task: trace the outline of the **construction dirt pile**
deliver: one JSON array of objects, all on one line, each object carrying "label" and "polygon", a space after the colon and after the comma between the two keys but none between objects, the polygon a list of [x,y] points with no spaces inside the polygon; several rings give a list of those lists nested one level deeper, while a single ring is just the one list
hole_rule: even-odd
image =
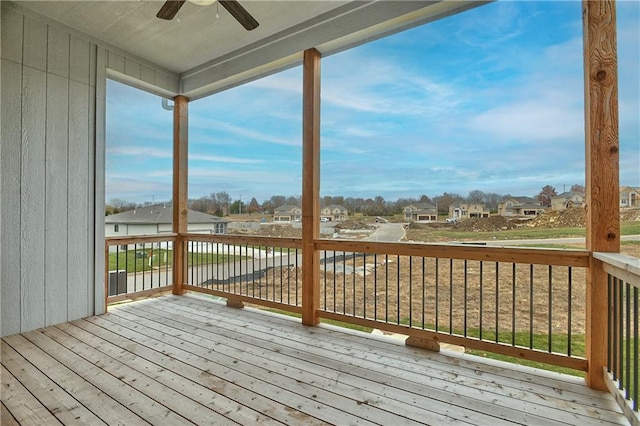
[{"label": "construction dirt pile", "polygon": [[346,230],[371,230],[376,229],[374,225],[367,223],[363,221],[353,220],[348,220],[341,222],[337,223],[334,227],[335,231]]},{"label": "construction dirt pile", "polygon": [[538,216],[526,225],[530,227],[543,228],[561,228],[584,227],[586,223],[586,212],[584,208],[580,207],[571,207],[561,211],[548,211]]},{"label": "construction dirt pile", "polygon": [[640,207],[630,207],[628,208],[621,208],[620,211],[620,220],[623,221],[640,221]]},{"label": "construction dirt pile", "polygon": [[513,229],[517,227],[516,223],[502,216],[492,216],[488,218],[472,218],[461,221],[457,223],[452,228],[457,231],[488,232]]},{"label": "construction dirt pile", "polygon": [[233,232],[236,234],[245,235],[252,235],[268,237],[297,238],[301,238],[301,228],[293,228],[290,224],[285,225],[275,224],[261,224],[259,230],[256,231],[250,230],[235,229]]}]

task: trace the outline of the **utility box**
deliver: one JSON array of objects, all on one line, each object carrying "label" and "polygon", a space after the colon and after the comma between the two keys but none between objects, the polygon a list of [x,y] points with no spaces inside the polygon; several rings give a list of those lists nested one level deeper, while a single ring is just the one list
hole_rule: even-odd
[{"label": "utility box", "polygon": [[126,270],[115,270],[113,271],[109,271],[109,296],[114,296],[119,294],[123,294],[127,292],[127,274]]}]

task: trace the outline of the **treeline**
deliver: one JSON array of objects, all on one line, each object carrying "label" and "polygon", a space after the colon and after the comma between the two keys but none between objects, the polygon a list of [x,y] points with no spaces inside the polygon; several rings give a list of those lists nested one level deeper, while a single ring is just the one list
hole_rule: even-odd
[{"label": "treeline", "polygon": [[[511,196],[510,194],[489,193],[479,190],[472,190],[465,196],[455,193],[445,193],[432,197],[423,194],[417,197],[399,198],[395,200],[385,200],[381,195],[373,198],[335,196],[327,196],[321,197],[321,207],[332,205],[341,205],[348,209],[350,214],[359,213],[370,216],[390,216],[402,213],[404,207],[409,204],[422,203],[427,203],[437,208],[439,214],[448,214],[450,205],[456,202],[483,203],[487,209],[493,212],[497,212],[498,204],[503,198]],[[276,208],[286,205],[301,206],[301,196],[294,196],[274,195],[260,204],[254,196],[247,201],[240,198],[234,199],[226,192],[222,191],[198,198],[189,200],[189,208],[201,212],[219,216],[242,213],[255,214],[261,213],[272,214]],[[106,214],[113,214],[153,204],[148,202],[137,204],[118,199],[113,199],[108,203]],[[544,206],[550,206],[551,198],[558,195],[555,187],[546,184],[537,195],[531,197]],[[571,186],[570,191],[584,192],[584,185],[576,184]],[[171,204],[170,201],[163,204]]]}]

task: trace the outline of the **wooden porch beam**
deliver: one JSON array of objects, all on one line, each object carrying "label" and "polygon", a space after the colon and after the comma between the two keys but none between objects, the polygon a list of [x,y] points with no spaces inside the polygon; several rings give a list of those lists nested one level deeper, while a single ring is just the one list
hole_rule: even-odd
[{"label": "wooden porch beam", "polygon": [[320,298],[319,278],[320,270],[320,261],[319,252],[315,250],[314,241],[319,237],[320,221],[319,195],[320,177],[320,53],[315,49],[309,49],[304,52],[303,67],[303,144],[302,219],[302,254],[303,260],[302,281],[302,302],[303,306],[302,321],[304,325],[317,325],[319,321],[318,313]]},{"label": "wooden porch beam", "polygon": [[185,291],[183,287],[185,282],[184,255],[184,238],[180,235],[187,232],[188,214],[188,184],[187,180],[188,158],[188,98],[177,95],[174,99],[173,132],[173,185],[172,204],[173,212],[172,229],[173,233],[178,234],[174,243],[173,252],[173,294],[182,295]]},{"label": "wooden porch beam", "polygon": [[[619,193],[619,157],[617,67],[616,17],[614,0],[583,1],[583,32],[585,96],[585,138],[587,221],[586,243],[588,252],[620,252]],[[591,257],[587,278],[586,352],[589,364],[586,380],[591,388],[607,390],[603,373],[607,357],[607,276],[600,263]]]}]

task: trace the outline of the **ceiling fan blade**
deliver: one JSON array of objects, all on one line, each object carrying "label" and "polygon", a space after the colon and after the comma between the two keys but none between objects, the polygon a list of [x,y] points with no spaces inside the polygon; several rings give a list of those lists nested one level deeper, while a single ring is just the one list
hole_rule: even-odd
[{"label": "ceiling fan blade", "polygon": [[155,17],[162,19],[167,20],[172,20],[178,12],[186,0],[170,0],[165,2]]},{"label": "ceiling fan blade", "polygon": [[258,27],[259,24],[248,11],[235,0],[218,0],[221,5],[247,30],[252,30]]}]

